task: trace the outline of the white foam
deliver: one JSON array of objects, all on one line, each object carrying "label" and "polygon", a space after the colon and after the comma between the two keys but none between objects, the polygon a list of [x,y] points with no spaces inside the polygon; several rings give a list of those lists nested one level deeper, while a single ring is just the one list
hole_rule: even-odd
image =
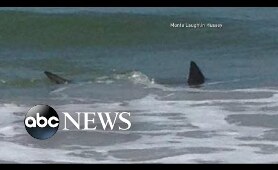
[{"label": "white foam", "polygon": [[0,152],[0,160],[21,163],[37,163],[45,161],[63,162],[72,163],[87,163],[100,162],[92,158],[84,158],[67,155],[72,152],[70,151],[58,149],[51,149],[35,148],[24,146],[17,144],[9,142],[0,142],[1,147]]},{"label": "white foam", "polygon": [[6,125],[10,125],[10,123],[16,120],[17,120],[17,118],[13,113],[19,112],[23,112],[24,113],[28,111],[28,108],[24,106],[14,105],[16,104],[11,103],[9,104],[0,104],[0,114],[2,117],[2,119],[0,119],[0,124],[1,126]]},{"label": "white foam", "polygon": [[22,127],[17,125],[13,125],[9,126],[5,126],[0,128],[0,134],[4,136],[5,137],[14,137],[15,135],[22,134],[22,131],[24,131],[24,129],[22,129],[23,125]]},{"label": "white foam", "polygon": [[[111,151],[131,149],[151,149],[161,147],[169,148],[180,151],[186,148],[223,148],[232,150],[207,153],[187,153],[177,156],[168,156],[155,160],[137,161],[141,162],[178,163],[195,163],[199,160],[206,161],[222,161],[228,163],[255,163],[276,162],[277,156],[255,153],[260,149],[253,147],[240,145],[242,144],[250,144],[252,141],[239,140],[240,137],[261,137],[264,132],[269,128],[239,126],[236,124],[229,124],[225,119],[228,115],[235,114],[235,112],[222,109],[222,104],[227,103],[240,104],[247,102],[267,103],[267,106],[278,106],[277,102],[278,94],[275,93],[272,97],[267,98],[251,99],[203,100],[196,101],[190,100],[171,100],[165,101],[160,99],[161,96],[153,95],[149,95],[139,99],[127,101],[124,105],[120,102],[108,103],[78,104],[72,104],[53,106],[57,111],[67,111],[71,112],[84,111],[111,111],[124,110],[122,111],[137,110],[131,113],[133,122],[137,122],[140,127],[150,123],[153,127],[170,127],[165,129],[138,130],[127,132],[120,132],[127,134],[138,134],[142,136],[141,138],[124,143],[118,143],[107,146],[90,147],[107,155]],[[118,159],[111,155],[106,159],[101,161],[93,159],[95,157],[87,158],[68,156],[69,151],[61,149],[54,149],[34,148],[4,141],[0,141],[0,145],[5,147],[0,149],[0,160],[9,161],[14,161],[22,163],[33,163],[37,161],[50,161],[80,163],[104,162],[109,163],[127,161],[130,159]],[[24,106],[19,106],[12,104],[2,104],[0,107],[0,114],[4,115],[7,120],[0,120],[0,133],[6,137],[13,137],[13,134],[20,133],[15,125],[11,124],[14,120],[19,120],[17,116],[11,113],[16,112],[21,112],[28,109]],[[194,131],[208,132],[209,137],[195,137],[184,135],[177,135],[178,132],[189,132]],[[244,111],[239,114],[253,114],[260,113],[257,109],[266,105],[254,105],[254,109],[248,108]],[[259,144],[266,144],[277,145],[277,142],[261,140],[254,143]],[[90,148],[85,148],[80,145],[80,150],[74,151],[77,153],[84,149],[89,150]],[[188,123],[196,127],[182,126]],[[193,106],[197,104],[204,104],[199,106]],[[172,113],[177,115],[171,116]]]}]

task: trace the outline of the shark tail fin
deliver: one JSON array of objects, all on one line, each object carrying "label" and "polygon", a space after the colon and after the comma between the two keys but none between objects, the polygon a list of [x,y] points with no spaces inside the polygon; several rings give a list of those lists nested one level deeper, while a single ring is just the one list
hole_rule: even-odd
[{"label": "shark tail fin", "polygon": [[52,73],[48,71],[44,71],[44,74],[53,82],[57,84],[66,84],[70,82],[70,81],[57,75]]}]

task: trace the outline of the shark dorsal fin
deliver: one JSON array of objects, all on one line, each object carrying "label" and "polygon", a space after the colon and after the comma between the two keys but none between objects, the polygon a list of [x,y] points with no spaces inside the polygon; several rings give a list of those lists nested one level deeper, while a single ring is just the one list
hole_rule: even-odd
[{"label": "shark dorsal fin", "polygon": [[70,82],[70,81],[59,76],[50,72],[46,71],[44,71],[45,75],[53,82],[57,84],[66,84]]},{"label": "shark dorsal fin", "polygon": [[190,66],[189,74],[188,79],[187,81],[188,85],[192,86],[193,84],[193,86],[203,84],[205,82],[205,78],[203,74],[197,65],[194,61],[191,61]]}]

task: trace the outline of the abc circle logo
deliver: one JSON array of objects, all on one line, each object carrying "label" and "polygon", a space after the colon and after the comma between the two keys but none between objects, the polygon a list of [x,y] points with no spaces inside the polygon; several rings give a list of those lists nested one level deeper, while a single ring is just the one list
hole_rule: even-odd
[{"label": "abc circle logo", "polygon": [[57,131],[59,127],[59,117],[56,111],[51,107],[47,105],[36,105],[29,110],[26,115],[24,123],[25,123],[25,127],[27,131],[32,137],[37,139],[44,140],[52,137]]}]

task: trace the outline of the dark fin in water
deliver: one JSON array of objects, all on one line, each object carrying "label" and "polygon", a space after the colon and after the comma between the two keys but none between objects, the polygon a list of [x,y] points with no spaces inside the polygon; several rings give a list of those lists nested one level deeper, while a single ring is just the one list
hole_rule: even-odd
[{"label": "dark fin in water", "polygon": [[195,62],[191,61],[190,65],[190,69],[188,79],[187,81],[188,85],[193,86],[195,86],[203,84],[205,82],[205,78],[198,66],[197,66]]},{"label": "dark fin in water", "polygon": [[46,71],[44,71],[44,72],[49,79],[53,82],[57,84],[66,84],[70,82],[70,81],[59,76],[50,72]]}]

